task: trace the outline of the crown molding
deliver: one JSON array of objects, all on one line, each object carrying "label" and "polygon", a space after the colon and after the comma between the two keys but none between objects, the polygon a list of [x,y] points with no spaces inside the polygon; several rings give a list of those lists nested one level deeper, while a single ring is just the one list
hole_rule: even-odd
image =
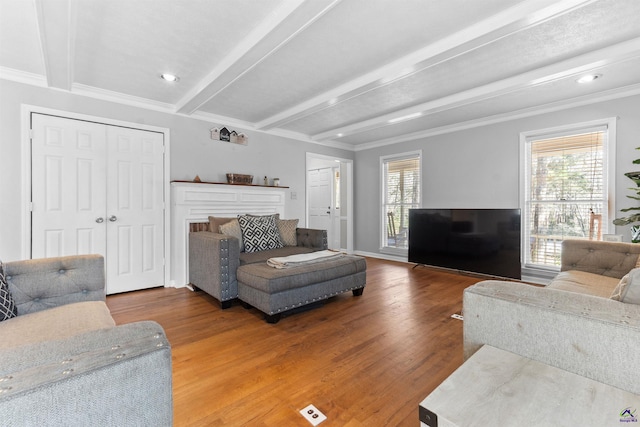
[{"label": "crown molding", "polygon": [[7,80],[29,85],[121,104],[203,121],[214,124],[222,124],[236,127],[249,131],[261,133],[352,152],[358,152],[420,139],[489,125],[568,109],[640,94],[640,84],[633,85],[592,95],[587,95],[567,100],[519,110],[513,112],[476,119],[399,136],[355,145],[333,140],[318,141],[304,134],[277,128],[266,130],[257,129],[255,124],[223,116],[200,112],[189,115],[176,112],[173,105],[111,91],[104,90],[80,84],[74,84],[71,92],[60,89],[47,87],[46,77],[38,74],[25,72],[0,66],[0,79]]},{"label": "crown molding", "polygon": [[113,91],[98,88],[81,84],[74,83],[70,92],[74,94],[101,100],[113,102],[146,109],[173,114],[175,111],[173,104],[156,101],[145,98],[133,96]]},{"label": "crown molding", "polygon": [[40,74],[31,73],[22,71],[0,66],[0,79],[8,80],[33,86],[42,87],[47,88],[47,82],[46,77]]}]

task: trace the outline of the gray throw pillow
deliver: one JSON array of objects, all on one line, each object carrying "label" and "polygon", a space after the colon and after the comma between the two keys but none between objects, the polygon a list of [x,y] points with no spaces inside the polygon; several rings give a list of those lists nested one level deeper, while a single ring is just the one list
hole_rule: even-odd
[{"label": "gray throw pillow", "polygon": [[14,300],[9,290],[8,284],[5,279],[4,271],[4,267],[1,260],[0,262],[0,321],[6,320],[17,316],[17,308]]},{"label": "gray throw pillow", "polygon": [[275,215],[259,216],[240,215],[238,219],[246,252],[250,253],[259,251],[279,248],[283,247],[276,223],[276,219]]}]

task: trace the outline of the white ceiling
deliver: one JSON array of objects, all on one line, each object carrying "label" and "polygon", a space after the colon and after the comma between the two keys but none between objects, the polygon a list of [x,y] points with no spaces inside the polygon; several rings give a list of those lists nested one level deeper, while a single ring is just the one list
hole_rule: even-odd
[{"label": "white ceiling", "polygon": [[[397,0],[0,0],[0,78],[9,79],[194,117],[222,125],[276,134],[353,150],[394,143],[512,117],[640,93],[640,0],[580,0]],[[603,76],[588,86],[576,83],[577,77],[594,72]],[[163,71],[179,75],[178,83],[168,83],[158,77]],[[414,119],[388,122],[412,114]]]}]

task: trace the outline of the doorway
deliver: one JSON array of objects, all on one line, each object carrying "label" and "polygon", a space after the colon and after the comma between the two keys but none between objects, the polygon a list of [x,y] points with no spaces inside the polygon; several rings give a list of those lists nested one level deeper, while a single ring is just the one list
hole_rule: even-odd
[{"label": "doorway", "polygon": [[96,118],[61,117],[60,113],[55,114],[29,111],[31,136],[27,154],[30,160],[28,206],[29,240],[28,257],[35,258],[93,253],[105,256],[107,293],[112,294],[168,284],[168,267],[165,262],[168,244],[167,183],[166,140],[168,134],[163,131],[126,127],[121,124],[107,124]]},{"label": "doorway", "polygon": [[306,164],[306,223],[309,228],[327,229],[329,248],[353,253],[353,160],[333,157],[312,153],[307,153]]}]

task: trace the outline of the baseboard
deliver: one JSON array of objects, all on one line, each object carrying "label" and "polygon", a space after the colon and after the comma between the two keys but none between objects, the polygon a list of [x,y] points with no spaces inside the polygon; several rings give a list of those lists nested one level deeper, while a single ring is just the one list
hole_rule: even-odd
[{"label": "baseboard", "polygon": [[409,263],[406,257],[390,255],[388,254],[375,253],[362,251],[354,251],[354,254],[366,257],[376,258],[381,259],[400,262]]}]

